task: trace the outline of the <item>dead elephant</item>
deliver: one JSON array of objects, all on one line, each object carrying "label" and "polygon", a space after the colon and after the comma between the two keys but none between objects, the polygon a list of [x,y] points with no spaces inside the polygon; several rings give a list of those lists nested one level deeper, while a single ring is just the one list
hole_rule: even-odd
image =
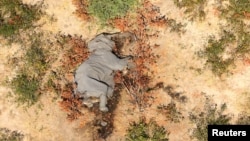
[{"label": "dead elephant", "polygon": [[80,65],[77,69],[75,73],[75,83],[77,84],[76,93],[83,97],[84,99],[83,103],[90,107],[94,104],[88,100],[93,97],[98,97],[100,102],[99,105],[99,109],[104,112],[108,111],[107,104],[107,96],[108,98],[112,97],[115,84],[113,79],[114,75],[114,71],[121,70],[125,69],[128,65],[131,57],[120,58],[115,55],[112,50],[116,44],[113,39],[117,39],[130,38],[133,40],[135,39],[135,35],[129,32],[124,32],[126,33],[122,33],[108,34],[104,33],[97,36],[92,40],[88,44],[88,48],[90,52],[92,52],[88,59]]}]

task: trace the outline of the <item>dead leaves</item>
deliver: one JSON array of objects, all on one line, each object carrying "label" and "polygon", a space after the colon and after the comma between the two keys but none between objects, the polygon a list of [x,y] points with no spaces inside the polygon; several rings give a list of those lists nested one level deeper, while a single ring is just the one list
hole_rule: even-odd
[{"label": "dead leaves", "polygon": [[59,102],[60,107],[65,111],[67,112],[67,119],[70,121],[72,121],[79,118],[79,117],[83,115],[79,110],[80,109],[82,104],[81,104],[82,102],[78,99],[80,98],[74,97],[73,98],[72,92],[72,88],[69,86],[67,87],[63,91],[61,95],[62,101]]},{"label": "dead leaves", "polygon": [[64,39],[66,41],[65,44],[69,45],[70,50],[67,50],[62,58],[61,63],[62,70],[60,76],[61,74],[61,79],[65,80],[66,82],[65,86],[61,86],[59,91],[61,92],[61,97],[62,101],[59,102],[60,108],[61,106],[63,110],[67,112],[67,118],[69,121],[73,121],[81,117],[83,117],[84,114],[80,111],[82,105],[82,101],[77,97],[73,97],[73,93],[76,86],[73,82],[74,77],[73,74],[75,68],[85,60],[88,58],[89,54],[85,41],[80,38],[82,37],[77,37],[65,36]]},{"label": "dead leaves", "polygon": [[70,70],[74,69],[85,60],[88,58],[89,54],[88,49],[87,49],[85,41],[84,41],[79,37],[70,37],[69,41],[68,39],[68,43],[71,47],[69,51],[65,53],[62,62],[62,64],[65,70]]},{"label": "dead leaves", "polygon": [[88,0],[72,0],[72,3],[76,6],[76,10],[75,14],[80,18],[85,21],[90,20],[91,18],[88,12],[87,11],[88,4]]},{"label": "dead leaves", "polygon": [[136,68],[130,70],[127,76],[123,78],[123,83],[128,92],[132,98],[138,106],[140,110],[147,107],[147,94],[146,90],[148,89],[151,78],[154,74],[151,68],[155,65],[156,60],[157,56],[154,54],[152,49],[158,47],[156,44],[150,45],[150,39],[157,38],[159,31],[150,31],[151,26],[162,27],[167,26],[167,19],[160,14],[160,9],[148,1],[144,1],[142,7],[138,9],[136,15],[129,14],[123,18],[115,19],[109,22],[114,26],[122,31],[129,31],[134,33],[138,39],[135,47],[132,51],[135,55],[133,60],[136,66]]}]

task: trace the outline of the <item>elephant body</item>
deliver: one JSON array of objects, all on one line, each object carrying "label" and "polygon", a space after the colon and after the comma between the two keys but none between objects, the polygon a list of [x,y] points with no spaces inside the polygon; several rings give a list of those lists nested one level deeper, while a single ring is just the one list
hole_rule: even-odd
[{"label": "elephant body", "polygon": [[[88,59],[80,65],[77,69],[75,73],[75,81],[77,85],[76,91],[81,95],[79,96],[84,98],[84,102],[87,103],[90,97],[100,98],[99,109],[102,111],[108,111],[108,109],[106,105],[107,103],[107,97],[112,97],[115,84],[113,79],[114,77],[114,71],[121,70],[122,70],[126,67],[128,63],[129,57],[124,58],[122,59],[118,57],[114,54],[112,52],[113,47],[115,46],[115,42],[111,40],[111,35],[107,34],[100,34],[95,38],[88,43],[88,47],[91,52],[92,52]],[[92,106],[91,102],[88,106]]]}]

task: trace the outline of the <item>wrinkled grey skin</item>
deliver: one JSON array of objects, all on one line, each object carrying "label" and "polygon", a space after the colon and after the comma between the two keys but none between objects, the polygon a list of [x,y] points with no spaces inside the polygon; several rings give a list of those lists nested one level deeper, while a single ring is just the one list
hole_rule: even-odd
[{"label": "wrinkled grey skin", "polygon": [[108,111],[107,104],[107,96],[108,98],[112,97],[115,84],[113,79],[114,77],[114,71],[121,70],[127,67],[128,62],[131,57],[127,57],[122,59],[118,58],[115,54],[112,53],[112,49],[115,45],[115,42],[110,39],[113,37],[117,37],[121,36],[122,37],[124,33],[108,34],[103,33],[99,35],[92,40],[88,44],[88,49],[92,53],[87,60],[80,65],[77,69],[75,73],[75,81],[77,85],[76,92],[81,95],[79,96],[84,98],[83,103],[90,107],[94,104],[88,102],[90,97],[95,97],[100,99],[99,108],[101,111],[106,112]]}]

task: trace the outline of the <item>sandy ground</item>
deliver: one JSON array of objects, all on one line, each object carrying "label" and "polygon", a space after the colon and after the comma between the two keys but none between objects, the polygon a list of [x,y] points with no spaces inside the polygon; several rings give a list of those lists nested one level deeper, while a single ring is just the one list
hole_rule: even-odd
[{"label": "sandy ground", "polygon": [[[209,1],[207,10],[207,16],[204,22],[195,22],[191,23],[183,18],[184,14],[183,11],[176,7],[172,1],[152,0],[153,4],[159,6],[162,14],[167,17],[175,19],[179,22],[186,23],[185,33],[181,35],[171,32],[166,28],[157,29],[160,31],[159,38],[151,42],[161,45],[154,52],[161,56],[155,69],[156,73],[153,83],[162,82],[166,85],[171,85],[175,87],[177,91],[182,92],[188,99],[187,103],[178,103],[178,108],[180,108],[185,118],[179,123],[171,123],[167,121],[164,116],[155,110],[159,104],[167,104],[172,100],[162,89],[154,93],[155,101],[152,106],[141,113],[129,102],[130,98],[126,91],[123,92],[115,113],[115,122],[114,120],[115,129],[113,133],[107,140],[112,141],[124,140],[124,136],[130,121],[138,120],[140,115],[146,115],[148,120],[152,117],[156,118],[158,123],[162,125],[171,132],[169,139],[173,141],[186,141],[191,140],[189,129],[193,127],[187,117],[189,112],[193,110],[202,108],[204,100],[202,93],[213,97],[214,102],[218,104],[227,103],[228,109],[227,113],[233,113],[237,118],[238,113],[244,111],[250,114],[250,110],[245,108],[246,103],[249,102],[249,94],[242,94],[249,92],[250,80],[250,65],[245,65],[239,62],[232,74],[221,79],[213,75],[211,71],[204,67],[205,60],[197,57],[195,53],[203,48],[207,41],[207,38],[211,35],[218,36],[220,27],[219,25],[225,22],[219,19],[213,7],[213,0]],[[6,128],[22,132],[25,136],[25,141],[85,141],[92,140],[91,129],[84,128],[78,130],[78,121],[70,123],[66,120],[66,114],[59,107],[58,100],[53,100],[54,95],[48,93],[43,95],[37,104],[28,109],[24,109],[16,106],[8,95],[11,90],[4,85],[0,85],[0,128]],[[95,25],[82,21],[74,15],[75,7],[70,0],[62,0],[58,1],[44,0],[45,4],[45,10],[49,15],[53,15],[56,21],[47,21],[41,29],[51,32],[55,34],[59,32],[72,35],[81,35],[88,40],[98,33],[103,31],[111,33],[112,29],[97,29]],[[9,56],[16,55],[20,50],[19,45],[8,46],[4,46],[0,43],[1,52],[0,53],[0,72],[1,76],[0,81],[3,82],[12,75],[16,72],[6,65]],[[24,2],[34,4],[39,0],[24,0]],[[202,69],[202,73],[198,73],[196,70],[191,68]]]}]

